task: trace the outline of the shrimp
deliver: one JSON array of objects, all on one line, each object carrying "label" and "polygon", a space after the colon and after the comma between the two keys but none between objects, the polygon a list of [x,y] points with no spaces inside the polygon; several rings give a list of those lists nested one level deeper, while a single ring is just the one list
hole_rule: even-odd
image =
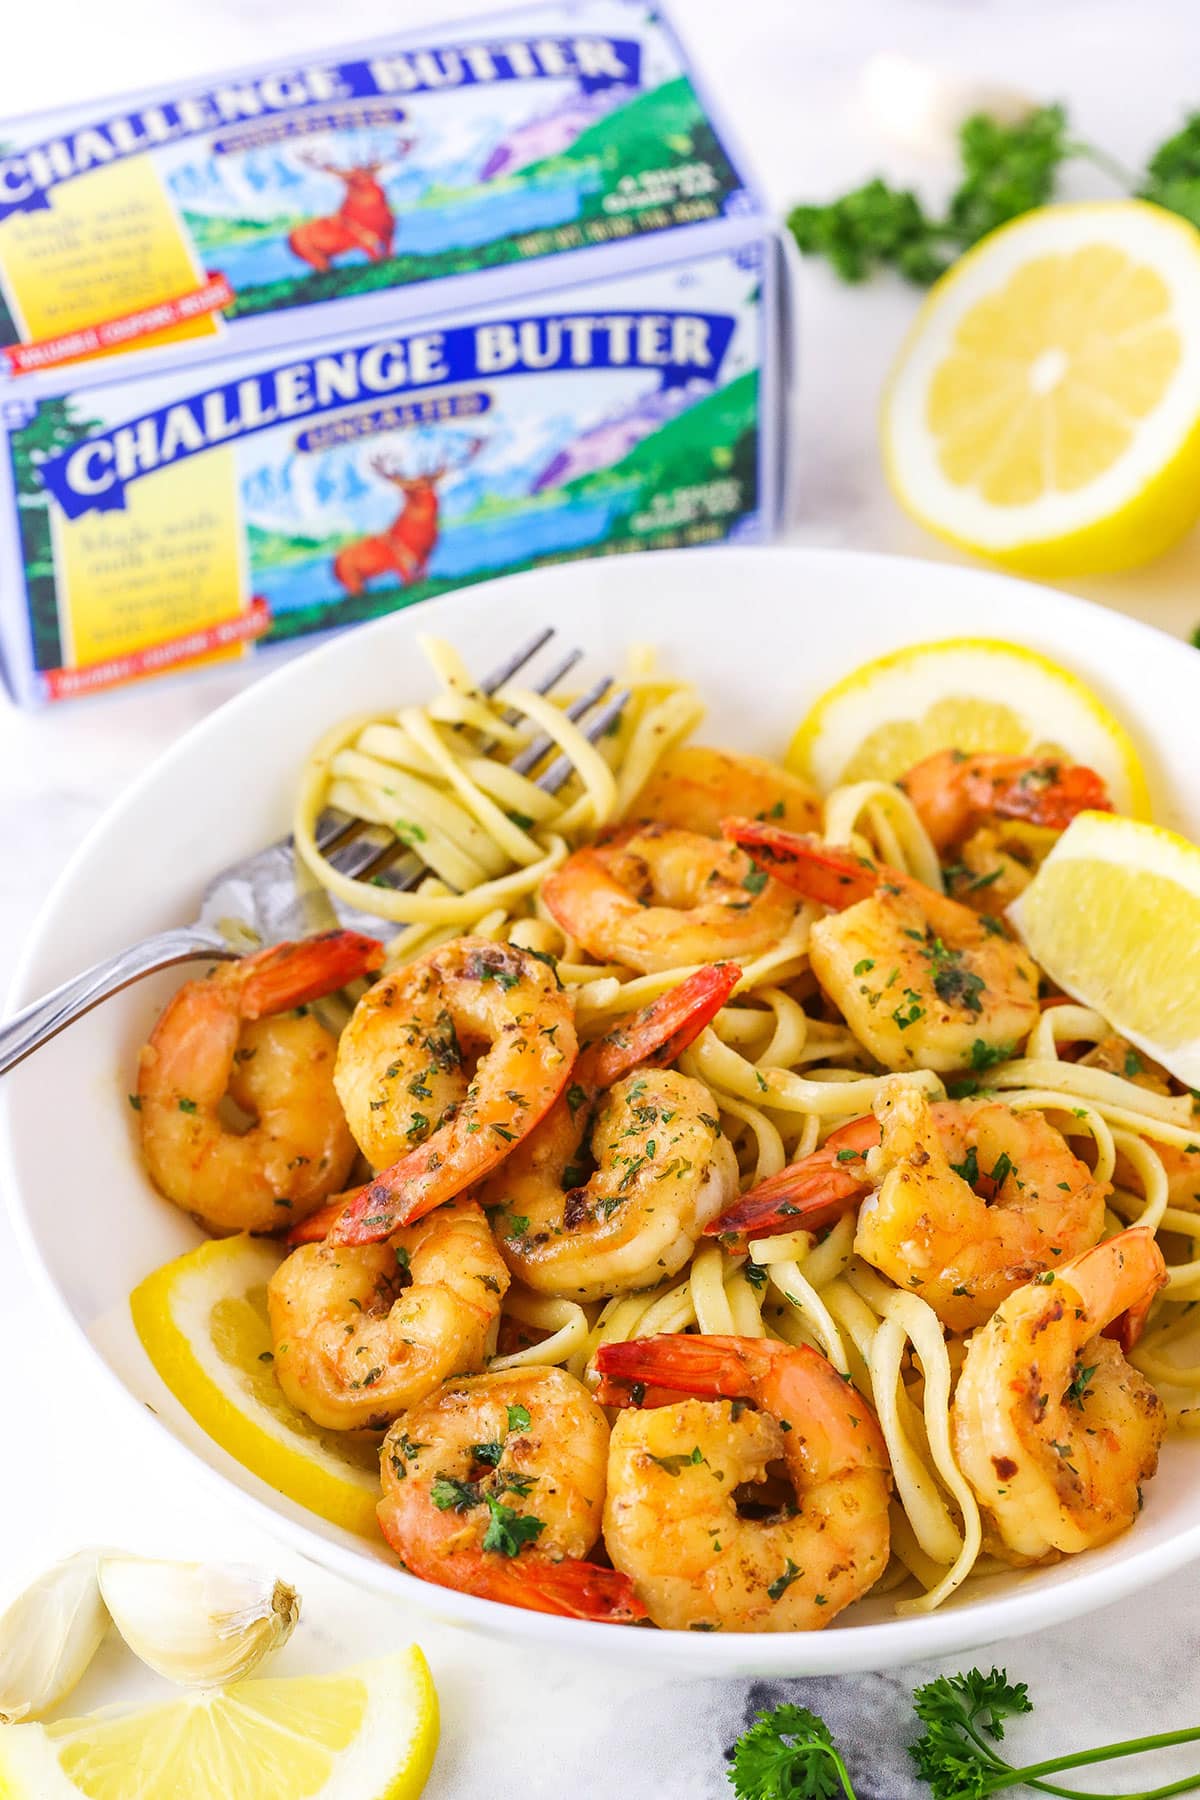
[{"label": "shrimp", "polygon": [[[599,1347],[600,1402],[629,1406],[633,1384],[651,1384],[706,1397],[620,1414],[611,1431],[604,1536],[614,1566],[629,1577],[655,1624],[668,1629],[779,1631],[820,1629],[869,1589],[884,1571],[889,1558],[889,1463],[883,1439],[869,1406],[816,1351],[771,1340],[715,1336],[662,1336]],[[763,1484],[757,1516],[747,1516],[747,1486]]]},{"label": "shrimp", "polygon": [[[215,1232],[271,1232],[311,1211],[344,1183],[356,1153],[332,1083],[336,1040],[313,1016],[284,1014],[380,966],[382,945],[354,932],[331,932],[296,943],[286,943],[216,967],[207,977],[187,982],[171,997],[139,1055],[136,1097],[143,1153],[152,1181],[167,1198]],[[240,1134],[224,1122],[220,1108],[227,1095],[253,1123]]]},{"label": "shrimp", "polygon": [[911,877],[853,853],[754,822],[727,820],[726,835],[755,852],[788,885],[836,910],[812,925],[809,950],[813,974],[870,1055],[886,1069],[949,1071],[1011,1053],[1039,1020],[1037,966],[1022,947],[1007,937],[1000,923],[932,890]]},{"label": "shrimp", "polygon": [[1131,1525],[1142,1506],[1142,1484],[1154,1475],[1165,1426],[1164,1406],[1150,1383],[1130,1365],[1105,1330],[1129,1308],[1142,1317],[1166,1278],[1165,1264],[1149,1229],[1132,1227],[1010,1295],[969,1342],[952,1406],[952,1436],[957,1460],[1007,1553],[1022,1561],[1078,1552],[1107,1542]]},{"label": "shrimp", "polygon": [[566,1094],[480,1191],[479,1200],[494,1222],[509,1269],[531,1289],[580,1300],[593,1300],[649,1285],[677,1272],[689,1258],[702,1229],[737,1192],[736,1154],[721,1133],[715,1102],[702,1082],[656,1065],[672,1061],[715,1015],[741,975],[736,964],[700,970],[582,1052]]},{"label": "shrimp", "polygon": [[897,1284],[923,1297],[952,1331],[965,1331],[984,1322],[1006,1296],[1038,1274],[1097,1243],[1102,1233],[1109,1183],[1096,1180],[1086,1165],[1073,1155],[1063,1137],[1037,1112],[1017,1112],[1001,1102],[982,1099],[930,1104],[919,1091],[898,1082],[887,1085],[874,1117],[857,1120],[833,1134],[820,1150],[747,1194],[706,1230],[736,1243],[780,1229],[819,1229],[861,1203],[854,1246],[857,1253]]},{"label": "shrimp", "polygon": [[425,1397],[447,1377],[482,1367],[492,1349],[509,1276],[481,1209],[469,1199],[459,1199],[418,1224],[395,1231],[387,1242],[357,1246],[309,1244],[294,1249],[270,1278],[267,1295],[276,1376],[287,1399],[320,1426],[337,1430],[379,1428]]},{"label": "shrimp", "polygon": [[582,1384],[559,1368],[533,1367],[449,1381],[397,1420],[381,1447],[382,1494],[377,1514],[384,1536],[409,1570],[424,1580],[529,1610],[604,1622],[633,1622],[647,1616],[627,1577],[584,1560],[600,1535],[609,1433],[604,1412]]},{"label": "shrimp", "polygon": [[770,819],[793,831],[805,832],[819,829],[822,803],[810,784],[765,757],[685,744],[661,757],[653,773],[626,811],[627,820],[647,821],[719,838],[723,818],[732,815]]},{"label": "shrimp", "polygon": [[591,954],[647,974],[724,959],[754,957],[775,945],[787,932],[796,915],[796,900],[739,850],[689,830],[648,823],[621,828],[602,844],[578,850],[543,882],[542,898],[557,924]]},{"label": "shrimp", "polygon": [[341,1038],[334,1078],[350,1127],[366,1156],[384,1172],[329,1224],[331,1242],[372,1243],[463,1191],[489,1174],[548,1111],[567,1082],[577,1049],[572,997],[561,989],[553,968],[523,949],[466,936],[443,945],[377,984],[362,998]]},{"label": "shrimp", "polygon": [[977,827],[999,819],[1023,821],[1059,832],[1083,810],[1113,810],[1104,780],[1091,768],[1044,755],[1040,757],[966,753],[951,748],[933,754],[910,769],[897,783],[907,794],[937,850],[945,850],[967,838]]}]

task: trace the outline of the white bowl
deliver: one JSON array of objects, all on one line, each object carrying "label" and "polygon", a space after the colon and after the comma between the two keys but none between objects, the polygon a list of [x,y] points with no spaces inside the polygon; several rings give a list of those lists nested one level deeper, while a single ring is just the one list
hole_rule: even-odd
[{"label": "white bowl", "polygon": [[[48,899],[17,976],[15,1001],[27,999],[133,938],[193,918],[206,877],[286,829],[298,767],[318,733],[343,715],[423,698],[429,679],[413,640],[417,631],[443,633],[482,671],[547,620],[588,649],[591,669],[617,668],[631,640],[653,640],[673,670],[698,682],[710,704],[705,739],[778,755],[811,699],[861,660],[913,642],[959,634],[1001,636],[1043,651],[1081,674],[1129,725],[1146,754],[1159,819],[1198,833],[1200,800],[1188,797],[1200,759],[1196,654],[1176,641],[1109,611],[995,574],[877,556],[802,551],[721,549],[578,563],[475,587],[339,637],[261,681],[190,731],[141,778],[87,837]],[[931,1617],[891,1618],[887,1599],[861,1604],[821,1634],[729,1635],[626,1630],[551,1618],[432,1588],[399,1571],[388,1552],[334,1528],[279,1496],[211,1443],[163,1388],[128,1326],[128,1293],[148,1271],[200,1241],[195,1227],[153,1192],[140,1164],[128,1102],[137,1047],[179,975],[171,972],[112,999],[17,1069],[3,1084],[0,1152],[19,1234],[56,1295],[56,1315],[124,1391],[131,1453],[163,1454],[180,1445],[191,1466],[235,1488],[263,1522],[325,1564],[423,1611],[488,1631],[703,1676],[872,1670],[979,1645],[1089,1612],[1200,1556],[1200,1444],[1172,1439],[1135,1530],[1103,1550],[975,1585]],[[62,1132],[63,1097],[69,1097],[70,1135]]]}]

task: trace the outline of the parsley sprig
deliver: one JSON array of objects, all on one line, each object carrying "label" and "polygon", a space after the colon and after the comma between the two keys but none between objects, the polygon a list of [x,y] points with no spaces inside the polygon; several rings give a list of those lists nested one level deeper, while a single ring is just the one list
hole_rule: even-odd
[{"label": "parsley sprig", "polygon": [[959,256],[998,226],[1052,199],[1059,169],[1068,159],[1087,160],[1105,170],[1122,188],[1200,225],[1200,111],[1189,116],[1181,128],[1152,155],[1143,176],[1131,175],[1099,147],[1071,137],[1065,108],[1048,104],[1007,125],[981,113],[965,121],[958,134],[963,175],[942,217],[928,213],[917,195],[878,178],[827,204],[801,204],[792,209],[787,222],[802,253],[825,256],[844,281],[858,284],[883,267],[891,267],[913,282],[926,286],[938,278]]},{"label": "parsley sprig", "polygon": [[[1033,1712],[1025,1683],[1010,1683],[1006,1671],[992,1668],[986,1675],[977,1669],[933,1680],[915,1690],[912,1704],[924,1731],[909,1748],[919,1774],[930,1787],[932,1800],[980,1800],[1006,1789],[1028,1787],[1069,1800],[1096,1800],[1095,1794],[1062,1786],[1045,1778],[1067,1771],[1200,1740],[1200,1727],[1145,1736],[1018,1767],[1005,1760],[994,1747],[1004,1739],[1006,1721]],[[786,1703],[759,1715],[734,1746],[728,1775],[737,1800],[858,1800],[847,1766],[826,1724],[809,1709]],[[1161,1786],[1127,1792],[1117,1800],[1161,1800],[1200,1789],[1199,1772]]]},{"label": "parsley sprig", "polygon": [[[914,1710],[926,1729],[909,1750],[922,1777],[930,1786],[934,1800],[977,1800],[1011,1787],[1028,1786],[1071,1800],[1095,1800],[1094,1794],[1053,1784],[1043,1778],[1077,1768],[1200,1740],[1200,1728],[1140,1737],[1015,1768],[992,1747],[1004,1738],[1004,1721],[1033,1711],[1025,1683],[1009,1683],[1006,1671],[993,1668],[986,1676],[978,1670],[934,1680],[914,1691]],[[1186,1793],[1200,1787],[1199,1773],[1163,1787],[1130,1791],[1121,1800],[1165,1800],[1166,1795]]]},{"label": "parsley sprig", "polygon": [[813,1711],[787,1702],[759,1716],[736,1743],[728,1775],[738,1800],[858,1800],[848,1772],[826,1724]]}]

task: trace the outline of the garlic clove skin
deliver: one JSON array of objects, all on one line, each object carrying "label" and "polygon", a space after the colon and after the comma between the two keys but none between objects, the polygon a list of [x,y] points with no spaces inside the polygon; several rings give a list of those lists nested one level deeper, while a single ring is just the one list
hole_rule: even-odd
[{"label": "garlic clove skin", "polygon": [[92,1660],[109,1625],[108,1614],[99,1589],[96,1551],[83,1551],[48,1569],[12,1603],[0,1619],[0,1725],[39,1719],[73,1690]]},{"label": "garlic clove skin", "polygon": [[98,1570],[100,1589],[113,1621],[128,1646],[148,1666],[172,1682],[191,1687],[219,1687],[247,1677],[268,1654],[285,1644],[299,1617],[299,1597],[290,1586],[242,1565],[196,1564],[149,1560],[128,1556],[102,1556]]}]

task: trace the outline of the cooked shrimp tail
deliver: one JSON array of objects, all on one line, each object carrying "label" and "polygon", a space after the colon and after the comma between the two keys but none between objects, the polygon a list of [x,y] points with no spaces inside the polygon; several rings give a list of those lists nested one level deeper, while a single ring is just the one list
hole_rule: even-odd
[{"label": "cooked shrimp tail", "polygon": [[[602,1623],[625,1624],[643,1621],[648,1615],[627,1576],[583,1560],[564,1559],[559,1561],[527,1554],[510,1563],[478,1550],[464,1549],[413,1568],[424,1579],[480,1597],[532,1611]],[[388,1538],[388,1507],[382,1502],[378,1511],[384,1538]],[[402,1553],[402,1542],[392,1546]]]},{"label": "cooked shrimp tail", "polygon": [[705,1235],[719,1237],[732,1248],[745,1248],[753,1239],[777,1232],[795,1230],[824,1230],[855,1207],[871,1185],[865,1171],[865,1154],[880,1143],[880,1127],[874,1118],[866,1115],[835,1131],[817,1151],[763,1180],[705,1227]]},{"label": "cooked shrimp tail", "polygon": [[704,966],[639,1011],[621,1020],[602,1038],[587,1047],[580,1056],[573,1078],[584,1088],[597,1092],[607,1089],[638,1066],[666,1066],[674,1062],[721,1010],[741,978],[742,970],[735,961]]},{"label": "cooked shrimp tail", "polygon": [[324,1241],[333,1225],[356,1199],[365,1192],[366,1184],[361,1184],[334,1196],[321,1207],[302,1220],[288,1232],[284,1241],[290,1246],[320,1242]]},{"label": "cooked shrimp tail", "polygon": [[991,819],[1016,820],[1062,831],[1079,812],[1086,810],[1113,811],[1107,788],[1101,776],[1091,768],[1048,756],[968,755],[953,749],[935,753],[910,769],[898,784],[908,795],[936,847],[941,851],[960,841],[979,825]]},{"label": "cooked shrimp tail", "polygon": [[[1152,1306],[1167,1279],[1166,1266],[1151,1230],[1134,1226],[1076,1258],[1069,1271],[1071,1281],[1088,1306],[1096,1313],[1103,1302],[1118,1309],[1100,1334],[1116,1342],[1123,1352],[1128,1353],[1140,1339]],[[1119,1272],[1115,1280],[1110,1277],[1111,1244],[1120,1245]]]},{"label": "cooked shrimp tail", "polygon": [[722,821],[722,835],[753,854],[782,884],[821,904],[841,910],[874,894],[881,882],[907,884],[910,878],[847,849],[829,845],[815,835],[797,834],[763,821],[729,818]]},{"label": "cooked shrimp tail", "polygon": [[353,931],[334,930],[301,940],[282,943],[242,959],[237,965],[239,986],[239,1015],[245,1020],[255,1020],[296,1007],[336,991],[349,982],[379,969],[385,952],[380,941]]}]

